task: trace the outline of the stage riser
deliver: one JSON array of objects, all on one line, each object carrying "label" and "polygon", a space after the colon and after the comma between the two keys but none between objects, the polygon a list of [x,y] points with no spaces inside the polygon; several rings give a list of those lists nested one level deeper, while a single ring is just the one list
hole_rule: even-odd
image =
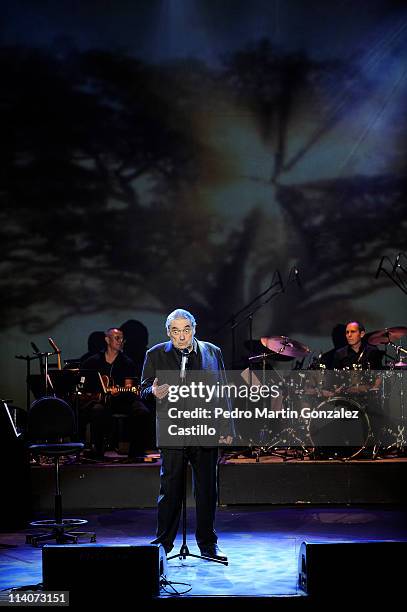
[{"label": "stage riser", "polygon": [[370,462],[361,462],[341,463],[325,461],[308,463],[239,464],[223,466],[220,482],[220,504],[225,505],[254,504],[356,504],[373,503],[398,504],[407,502],[407,494],[405,486],[407,471],[407,461],[386,463]]},{"label": "stage riser", "polygon": [[[156,506],[159,489],[159,466],[110,466],[106,465],[94,466],[85,466],[72,465],[61,467],[61,478],[62,502],[65,510],[80,508],[119,508],[152,507]],[[47,467],[33,467],[32,472],[32,500],[33,510],[49,510],[53,508],[54,502],[54,478],[53,471]],[[190,485],[187,500],[189,505],[193,504]]]},{"label": "stage riser", "polygon": [[[407,475],[407,460],[384,462],[356,462],[348,463],[326,462],[300,462],[221,465],[219,475],[219,500],[221,505],[269,504],[359,504],[370,503],[396,504],[407,503],[407,490],[404,485]],[[159,466],[92,466],[70,465],[61,469],[61,481],[63,505],[66,510],[80,508],[118,508],[155,507],[159,490]],[[54,505],[54,489],[53,470],[47,467],[33,467],[31,471],[33,510],[49,511]],[[193,506],[194,502],[189,478],[187,500],[188,506]]]}]

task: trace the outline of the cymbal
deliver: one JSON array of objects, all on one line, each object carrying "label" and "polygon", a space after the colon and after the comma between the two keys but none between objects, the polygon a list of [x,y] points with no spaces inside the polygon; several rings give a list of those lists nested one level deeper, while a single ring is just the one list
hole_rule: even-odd
[{"label": "cymbal", "polygon": [[[268,360],[285,361],[290,361],[294,357],[282,354],[278,354],[270,350],[262,344],[259,339],[253,339],[253,347],[251,344],[250,340],[245,341],[244,344],[245,348],[251,352],[253,349],[253,358],[259,357],[259,361],[264,358]],[[251,355],[248,359],[252,359]]]},{"label": "cymbal", "polygon": [[271,352],[267,353],[263,353],[255,355],[250,356],[249,355],[248,360],[254,362],[259,362],[265,360],[280,360],[284,361],[293,359],[293,357],[281,356],[280,356]]},{"label": "cymbal", "polygon": [[386,328],[382,330],[378,330],[370,333],[366,335],[368,343],[372,345],[387,344],[390,342],[393,342],[407,335],[407,327],[401,326],[397,326],[399,327]]},{"label": "cymbal", "polygon": [[285,336],[274,336],[272,337],[262,337],[261,340],[262,345],[274,352],[280,355],[292,357],[292,358],[299,357],[304,357],[312,351],[305,345],[297,341],[290,339]]}]

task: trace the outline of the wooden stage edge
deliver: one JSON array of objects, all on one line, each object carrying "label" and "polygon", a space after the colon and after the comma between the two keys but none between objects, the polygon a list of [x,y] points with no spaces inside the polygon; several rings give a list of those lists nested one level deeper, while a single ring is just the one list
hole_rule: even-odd
[{"label": "wooden stage edge", "polygon": [[[219,505],[277,504],[347,504],[351,505],[374,504],[406,505],[407,501],[407,458],[403,457],[381,459],[327,460],[291,459],[285,462],[279,457],[264,456],[257,463],[254,459],[240,458],[223,461],[219,467]],[[85,509],[155,507],[159,488],[159,476],[160,462],[141,464],[105,463],[86,464],[74,463],[61,466],[61,484],[64,509]],[[39,511],[54,507],[54,478],[52,465],[31,466],[31,488],[33,509]],[[189,477],[187,504],[192,507],[194,503]]]}]

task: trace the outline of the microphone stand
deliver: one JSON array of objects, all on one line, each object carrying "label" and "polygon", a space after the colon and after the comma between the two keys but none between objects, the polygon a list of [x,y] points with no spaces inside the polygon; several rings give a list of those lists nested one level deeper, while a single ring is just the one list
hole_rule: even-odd
[{"label": "microphone stand", "polygon": [[[407,256],[403,253],[399,253],[396,258],[394,264],[387,255],[382,256],[380,260],[379,265],[375,274],[375,280],[379,277],[380,273],[384,274],[393,281],[393,282],[403,293],[407,294],[407,288],[404,280],[400,276],[397,272],[400,270],[405,274],[407,274],[407,269],[402,266],[399,262],[401,257],[407,258]],[[391,269],[391,273],[382,265],[386,262],[390,263]]]},{"label": "microphone stand", "polygon": [[183,447],[183,490],[182,513],[182,544],[178,553],[167,558],[168,561],[174,558],[185,559],[188,557],[192,557],[226,565],[228,565],[228,561],[225,561],[192,553],[189,550],[187,543],[187,471],[188,461],[185,447]]},{"label": "microphone stand", "polygon": [[20,355],[15,355],[15,358],[21,360],[26,360],[26,408],[28,412],[30,405],[30,394],[31,388],[30,384],[31,366],[31,361],[36,359],[40,359],[38,355],[31,356],[27,355],[26,356]]},{"label": "microphone stand", "polygon": [[[235,315],[234,318],[240,313],[247,309],[248,307],[267,293],[276,286],[280,287],[266,299],[261,302],[240,321],[233,323],[232,330],[245,321],[249,319],[249,338],[252,354],[253,352],[253,346],[252,325],[253,315],[260,309],[274,298],[284,292],[287,287],[294,282],[302,289],[298,268],[294,265],[289,272],[286,284],[284,286],[280,272],[277,269],[274,274],[271,286],[253,300],[244,308]],[[272,451],[274,444],[272,443],[265,447],[261,445],[257,450],[253,451],[253,454],[256,458],[256,463],[259,462],[261,454],[280,456],[278,452]],[[267,354],[262,355],[262,372],[263,386],[265,383],[265,363],[267,358]],[[264,441],[264,434],[267,429],[264,425],[260,432],[260,443]],[[259,356],[253,358],[249,358],[249,369],[252,360]],[[294,437],[296,442],[302,442],[295,435]],[[287,450],[284,460],[288,460]],[[292,438],[292,431],[290,428],[289,432]],[[275,368],[271,365],[274,372],[276,372]],[[277,277],[276,281],[273,280]]]},{"label": "microphone stand", "polygon": [[[232,334],[232,364],[236,363],[236,345],[235,332],[236,328],[246,321],[249,321],[249,340],[252,354],[253,352],[253,336],[252,332],[253,326],[253,315],[260,309],[268,303],[275,297],[283,293],[290,284],[295,282],[301,290],[302,285],[298,268],[294,265],[289,272],[286,284],[284,285],[281,274],[278,269],[274,272],[270,286],[265,290],[254,298],[246,305],[237,312],[232,315],[221,327],[216,330],[217,333],[230,323],[230,327]],[[238,317],[247,311],[255,303],[276,287],[278,289],[266,299],[262,301],[242,318],[238,321]]]},{"label": "microphone stand", "polygon": [[[251,348],[251,352],[253,353],[253,347],[252,326],[253,314],[265,304],[269,302],[274,296],[284,292],[284,288],[280,272],[276,270],[273,275],[271,283],[269,287],[250,301],[250,302],[235,313],[220,327],[215,331],[218,333],[225,327],[230,324],[230,327],[232,335],[232,363],[236,363],[236,339],[235,334],[236,328],[240,326],[240,324],[248,320],[249,322],[249,336]],[[281,288],[267,299],[250,312],[242,319],[238,321],[238,317],[249,309],[249,308],[270,291],[277,286]]]},{"label": "microphone stand", "polygon": [[47,398],[48,394],[48,386],[50,385],[53,392],[55,396],[55,393],[52,384],[52,383],[49,378],[48,373],[49,357],[56,355],[58,353],[56,351],[52,352],[48,352],[38,353],[38,356],[44,358],[44,362],[45,388],[45,395]]},{"label": "microphone stand", "polygon": [[[182,544],[179,553],[168,557],[167,560],[170,560],[174,558],[185,559],[188,557],[192,557],[226,565],[228,565],[228,561],[225,561],[192,553],[190,553],[187,543],[187,474],[188,460],[185,445],[183,448],[183,488],[182,511]],[[181,363],[180,379],[185,385],[186,375],[186,369],[183,369],[182,361]],[[182,359],[187,356],[184,352]]]}]

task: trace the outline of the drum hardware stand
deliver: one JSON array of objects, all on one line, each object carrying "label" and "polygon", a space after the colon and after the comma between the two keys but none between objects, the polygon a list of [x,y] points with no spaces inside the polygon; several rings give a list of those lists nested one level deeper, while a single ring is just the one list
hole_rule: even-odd
[{"label": "drum hardware stand", "polygon": [[[390,368],[391,376],[397,375],[400,380],[400,420],[397,424],[397,433],[389,424],[381,429],[382,436],[393,437],[393,442],[384,444],[380,441],[373,446],[373,459],[377,459],[381,450],[385,456],[390,451],[394,450],[399,456],[405,454],[406,450],[407,442],[405,434],[406,432],[404,408],[404,391],[402,381],[404,371],[407,375],[407,363],[403,361],[404,358],[400,356],[400,352],[407,355],[407,350],[391,341],[389,332],[386,332],[387,340],[385,347],[385,358],[392,361],[392,365]],[[394,348],[396,353],[396,358],[390,358],[387,354],[387,345],[389,344]],[[384,380],[382,376],[382,388],[381,393],[382,407],[385,403],[386,395],[384,387]],[[397,363],[394,362],[398,359]]]},{"label": "drum hardware stand", "polygon": [[[267,449],[268,452],[270,448],[284,444],[284,449],[282,457],[283,461],[295,460],[299,459],[304,460],[305,456],[309,456],[310,454],[308,450],[304,445],[304,441],[299,438],[296,434],[295,430],[291,427],[282,430],[278,436],[278,440],[271,443]],[[298,443],[294,446],[290,445],[286,446],[288,440],[290,440],[291,444],[295,442]],[[293,451],[294,454],[290,456],[288,452]],[[276,455],[281,457],[280,453]],[[288,439],[287,441],[286,436]]]},{"label": "drum hardware stand", "polygon": [[[266,441],[266,435],[270,433],[267,427],[263,426],[260,431],[260,440],[259,438],[260,445],[255,447],[251,455],[255,457],[255,462],[259,464],[261,455],[270,456],[275,456],[281,458],[281,455],[275,451],[270,450],[271,448],[270,444],[266,445],[262,443]],[[249,365],[250,377],[251,375],[251,370],[250,366],[252,361],[261,359],[262,363],[262,385],[265,385],[265,371],[266,359],[270,356],[264,352],[262,355],[258,355],[249,357]],[[266,409],[265,403],[263,401],[263,408]],[[273,371],[276,372],[276,371],[273,367]],[[280,378],[281,381],[281,375]]]},{"label": "drum hardware stand", "polygon": [[[407,377],[407,367],[405,371],[401,368],[392,372],[397,374],[400,381],[400,421],[397,425],[397,432],[392,432],[395,437],[395,441],[386,448],[386,451],[395,448],[399,456],[405,454],[406,451],[407,441],[405,436],[406,432],[404,408],[404,400],[403,377],[404,371]],[[396,345],[396,349],[399,360],[399,363],[402,363],[400,356],[400,352],[407,353],[407,351],[401,347],[397,346]]]},{"label": "drum hardware stand", "polygon": [[[297,459],[304,460],[304,456],[309,456],[310,454],[303,441],[297,434],[296,430],[291,426],[290,426],[283,429],[272,441],[267,448],[267,452],[270,452],[270,449],[277,447],[282,446],[284,450],[282,455],[283,461],[295,460]],[[288,451],[293,451],[294,455],[290,456]],[[275,452],[274,453],[281,458],[281,454]],[[289,402],[292,403],[292,397]]]}]

